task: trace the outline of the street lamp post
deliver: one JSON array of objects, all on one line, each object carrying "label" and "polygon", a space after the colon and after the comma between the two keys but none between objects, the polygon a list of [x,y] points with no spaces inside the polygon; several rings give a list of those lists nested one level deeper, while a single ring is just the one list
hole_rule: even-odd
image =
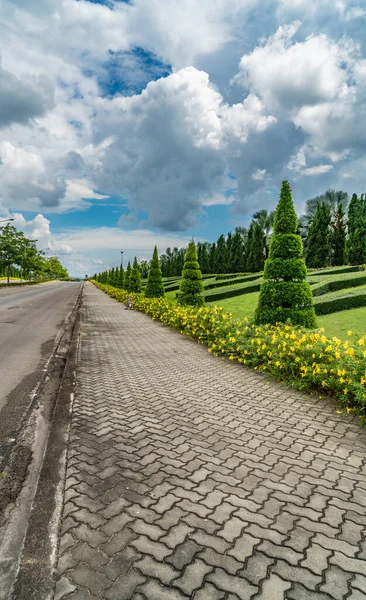
[{"label": "street lamp post", "polygon": [[121,251],[121,265],[123,269],[123,257],[124,251]]},{"label": "street lamp post", "polygon": [[7,222],[15,221],[14,220],[14,218],[6,218],[8,219],[4,219],[0,220],[0,223]]}]

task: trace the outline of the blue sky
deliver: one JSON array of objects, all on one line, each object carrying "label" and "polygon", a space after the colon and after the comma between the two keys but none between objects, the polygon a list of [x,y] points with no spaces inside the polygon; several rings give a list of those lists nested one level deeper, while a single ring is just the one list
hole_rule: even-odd
[{"label": "blue sky", "polygon": [[182,246],[191,238],[213,241],[238,225],[247,225],[256,209],[274,209],[282,179],[290,180],[297,210],[302,211],[305,200],[331,188],[360,193],[366,190],[366,100],[366,7],[362,0],[269,0],[263,3],[256,0],[181,0],[177,3],[166,0],[97,1],[77,0],[39,0],[36,4],[20,0],[4,0],[0,13],[0,216],[14,215],[16,225],[60,257],[72,275],[82,275],[118,264],[121,248],[126,259],[149,258],[156,243],[161,254],[167,246]]}]

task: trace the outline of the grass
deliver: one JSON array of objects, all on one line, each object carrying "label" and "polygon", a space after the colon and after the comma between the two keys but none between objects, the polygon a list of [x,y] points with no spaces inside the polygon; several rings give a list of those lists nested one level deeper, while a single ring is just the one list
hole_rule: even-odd
[{"label": "grass", "polygon": [[[253,319],[259,296],[259,291],[245,293],[245,288],[253,285],[251,281],[236,283],[231,281],[229,286],[224,279],[222,288],[209,288],[205,293],[209,306],[219,305],[227,312],[231,314],[236,318],[246,318]],[[316,303],[356,295],[364,292],[366,285],[359,285],[366,272],[355,272],[355,268],[340,267],[321,271],[313,271],[309,273],[309,281],[315,289],[329,282],[340,280],[345,289],[330,291],[314,298]],[[346,333],[350,330],[361,333],[366,330],[366,307],[349,309],[318,316],[318,324],[325,329],[325,334],[329,337],[338,337],[343,340],[348,338]],[[210,293],[224,292],[236,289],[240,287],[243,293],[240,295],[209,301]],[[166,292],[166,298],[173,303],[176,299],[176,290]],[[218,283],[214,278],[207,277],[206,286]],[[358,287],[347,287],[347,281]],[[259,273],[256,283],[261,281]],[[360,282],[354,281],[360,278]]]},{"label": "grass", "polygon": [[258,302],[259,296],[259,292],[253,292],[243,295],[230,298],[223,299],[215,302],[209,303],[210,306],[217,305],[223,307],[226,312],[232,313],[235,318],[242,318],[247,317],[251,320],[254,316],[254,312]]},{"label": "grass", "polygon": [[330,337],[338,337],[343,340],[347,339],[347,332],[350,330],[358,333],[362,333],[366,331],[366,307],[362,307],[329,314],[318,317],[319,327],[323,327],[327,336]]}]

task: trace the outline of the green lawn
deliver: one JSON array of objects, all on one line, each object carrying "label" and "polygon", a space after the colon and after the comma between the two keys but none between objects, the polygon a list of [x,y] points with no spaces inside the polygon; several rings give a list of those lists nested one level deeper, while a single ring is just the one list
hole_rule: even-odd
[{"label": "green lawn", "polygon": [[323,327],[325,330],[325,334],[329,337],[337,336],[341,339],[347,339],[347,332],[350,330],[357,333],[361,333],[366,332],[366,307],[362,307],[329,314],[318,317],[319,327]]},{"label": "green lawn", "polygon": [[259,296],[259,292],[254,292],[242,295],[230,298],[223,299],[215,302],[209,303],[209,305],[215,305],[222,306],[227,313],[232,313],[235,318],[244,318],[245,316],[251,319],[254,317],[254,312],[258,302]]}]

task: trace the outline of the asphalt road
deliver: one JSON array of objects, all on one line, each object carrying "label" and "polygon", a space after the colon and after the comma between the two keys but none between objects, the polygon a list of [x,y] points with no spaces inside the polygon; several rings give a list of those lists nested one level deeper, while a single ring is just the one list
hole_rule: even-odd
[{"label": "asphalt road", "polygon": [[76,282],[52,282],[31,286],[0,289],[0,446],[8,442],[11,431],[15,430],[24,410],[27,406],[40,380],[45,367],[52,351],[56,336],[61,326],[74,304],[81,285]]}]

